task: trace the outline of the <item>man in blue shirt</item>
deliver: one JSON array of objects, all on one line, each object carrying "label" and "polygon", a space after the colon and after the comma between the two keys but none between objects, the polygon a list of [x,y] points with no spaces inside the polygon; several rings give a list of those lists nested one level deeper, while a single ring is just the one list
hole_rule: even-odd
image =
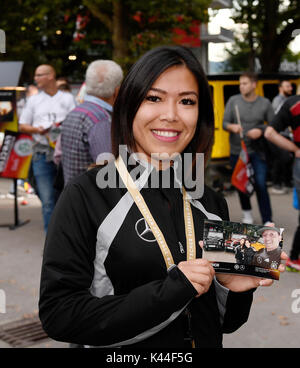
[{"label": "man in blue shirt", "polygon": [[112,106],[118,93],[119,87],[123,78],[123,73],[121,67],[111,60],[96,60],[90,64],[86,72],[85,82],[86,88],[86,94],[83,103],[78,106],[68,114],[62,125],[61,143],[62,155],[62,163],[65,185],[73,178],[85,172],[91,164],[96,162],[96,159],[99,154],[105,152],[111,152],[111,120]]}]

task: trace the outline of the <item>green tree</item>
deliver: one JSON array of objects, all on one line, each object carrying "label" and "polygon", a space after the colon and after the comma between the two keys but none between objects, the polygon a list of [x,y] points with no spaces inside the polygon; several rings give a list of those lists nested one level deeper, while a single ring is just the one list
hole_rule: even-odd
[{"label": "green tree", "polygon": [[149,49],[157,45],[168,44],[172,42],[173,32],[173,28],[178,27],[188,29],[193,20],[208,21],[207,8],[211,0],[192,0],[188,2],[185,0],[152,0],[148,1],[134,0],[83,0],[83,4],[87,6],[94,16],[98,18],[111,34],[113,53],[112,55],[114,59],[124,64],[130,64],[144,52]]},{"label": "green tree", "polygon": [[255,56],[259,59],[263,72],[277,72],[279,68],[282,57],[287,49],[289,44],[293,38],[293,31],[300,28],[300,0],[234,0],[234,11],[233,20],[237,23],[247,25],[247,30],[242,34],[242,38],[237,44],[235,48],[232,52],[233,64],[239,60],[244,67],[245,60],[245,56],[240,55],[247,54],[247,69],[254,70],[255,62]]},{"label": "green tree", "polygon": [[235,40],[231,48],[227,48],[226,51],[230,58],[226,61],[224,69],[227,72],[245,71],[246,70],[251,69],[250,65],[252,64],[252,60],[250,61],[249,59],[251,54],[251,50],[248,42],[245,42],[244,39],[245,35],[243,34],[242,38],[240,37],[235,37]]},{"label": "green tree", "polygon": [[[0,54],[0,60],[20,60],[24,61],[24,66],[22,75],[23,81],[29,82],[32,78],[35,67],[42,63],[49,63],[53,65],[59,75],[63,75],[68,77],[72,75],[74,79],[82,80],[86,65],[90,61],[95,57],[93,51],[95,48],[97,56],[108,57],[111,55],[111,46],[106,44],[104,45],[92,44],[99,39],[99,33],[101,36],[100,42],[108,38],[106,30],[90,13],[82,4],[82,0],[45,0],[41,1],[37,0],[1,0],[0,5],[0,29],[4,30],[6,34],[6,54]],[[85,38],[77,42],[74,39],[74,34],[76,30],[76,20],[79,15],[88,16],[88,21],[86,27],[82,32],[85,32]],[[76,60],[70,60],[69,57],[72,54],[76,55]]]},{"label": "green tree", "polygon": [[[0,28],[6,32],[7,42],[7,54],[0,54],[0,60],[24,60],[23,81],[32,81],[33,72],[36,66],[42,63],[51,63],[57,71],[58,75],[71,76],[76,80],[82,80],[87,64],[97,58],[111,58],[122,64],[125,69],[129,66],[143,53],[154,46],[173,42],[174,28],[179,27],[188,31],[192,21],[208,21],[207,8],[211,0],[166,0],[162,1],[154,0],[146,1],[133,0],[0,0]],[[79,16],[83,21],[82,28],[78,27]],[[70,55],[74,55],[70,60]]]}]

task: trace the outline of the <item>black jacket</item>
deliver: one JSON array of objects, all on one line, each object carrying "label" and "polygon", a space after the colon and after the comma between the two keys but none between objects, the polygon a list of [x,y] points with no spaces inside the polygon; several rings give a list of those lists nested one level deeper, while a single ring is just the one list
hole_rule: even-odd
[{"label": "black jacket", "polygon": [[[99,169],[95,168],[72,181],[64,190],[57,204],[51,219],[46,240],[42,267],[39,310],[40,319],[45,330],[51,338],[62,341],[95,346],[170,347],[182,347],[187,328],[186,306],[188,306],[191,331],[197,347],[222,347],[222,333],[234,331],[247,321],[253,296],[253,292],[237,293],[229,292],[214,280],[208,292],[196,299],[196,290],[180,270],[175,266],[167,271],[162,254],[151,232],[147,231],[145,221],[132,199],[127,189],[99,189],[96,183]],[[181,189],[150,189],[142,188],[141,192],[153,216],[165,237],[176,264],[186,259],[186,246]],[[191,201],[195,228],[196,243],[203,238],[203,220],[207,218],[228,220],[228,211],[226,201],[206,186],[204,194],[200,201]],[[197,257],[201,257],[203,251],[197,247]]]},{"label": "black jacket", "polygon": [[265,248],[261,248],[260,250],[256,252],[253,258],[252,263],[254,265],[260,267],[272,269],[278,269],[279,266],[281,262],[281,256],[282,250],[279,246],[273,250],[269,251]]},{"label": "black jacket", "polygon": [[250,246],[249,248],[245,247],[244,254],[244,261],[246,265],[251,265],[252,263],[253,258],[256,252],[253,248],[253,247]]},{"label": "black jacket", "polygon": [[251,265],[252,263],[253,258],[256,252],[255,251],[251,245],[248,249],[245,245],[242,249],[241,245],[238,245],[235,249],[235,256],[237,263],[248,265]]}]

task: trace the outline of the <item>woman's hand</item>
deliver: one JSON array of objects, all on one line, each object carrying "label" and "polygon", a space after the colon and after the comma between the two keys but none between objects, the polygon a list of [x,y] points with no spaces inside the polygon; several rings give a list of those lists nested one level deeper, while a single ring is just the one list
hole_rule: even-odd
[{"label": "woman's hand", "polygon": [[199,296],[207,292],[211,284],[215,274],[215,272],[210,262],[204,259],[197,259],[193,260],[185,261],[178,263],[178,267],[181,271],[191,283],[197,291]]},{"label": "woman's hand", "polygon": [[[248,276],[228,274],[222,274],[220,273],[216,275],[216,278],[220,284],[221,284],[225,287],[234,292],[243,292],[261,286],[271,286],[274,281],[270,279],[260,278],[252,276]],[[289,258],[285,252],[281,252],[281,260],[286,260]],[[279,272],[284,272],[286,267],[282,264],[278,268]],[[203,247],[203,241],[200,241],[199,243],[202,249]]]},{"label": "woman's hand", "polygon": [[[230,290],[234,292],[240,292],[247,291],[251,289],[256,288],[260,286],[271,286],[274,281],[270,279],[260,278],[252,276],[235,275],[227,274],[217,274],[216,277],[219,282]],[[281,260],[286,260],[289,258],[285,252],[281,252]],[[279,272],[284,272],[286,267],[282,264],[278,268]]]}]

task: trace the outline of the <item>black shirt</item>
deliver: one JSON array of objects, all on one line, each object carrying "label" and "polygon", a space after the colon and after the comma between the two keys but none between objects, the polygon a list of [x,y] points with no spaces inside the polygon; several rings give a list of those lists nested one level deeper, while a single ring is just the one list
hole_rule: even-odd
[{"label": "black shirt", "polygon": [[293,135],[295,144],[300,148],[300,95],[296,95],[288,98],[283,105],[274,119],[271,124],[272,127],[279,132],[284,131],[287,127],[291,127],[293,131]]}]

